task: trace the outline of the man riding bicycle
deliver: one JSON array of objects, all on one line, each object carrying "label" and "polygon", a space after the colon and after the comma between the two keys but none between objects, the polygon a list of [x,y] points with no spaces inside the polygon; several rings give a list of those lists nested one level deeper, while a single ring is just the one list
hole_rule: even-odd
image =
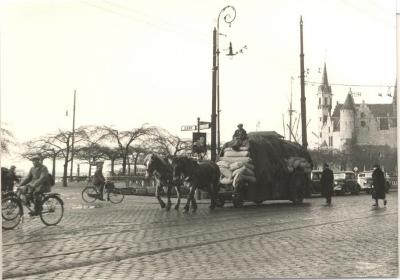
[{"label": "man riding bicycle", "polygon": [[102,172],[103,164],[103,162],[97,162],[96,166],[96,170],[94,176],[93,175],[93,180],[92,182],[94,186],[98,189],[99,194],[98,196],[100,200],[104,200],[103,196],[103,192],[106,180]]},{"label": "man riding bicycle", "polygon": [[41,210],[40,195],[45,192],[48,192],[50,188],[49,175],[48,170],[46,166],[42,164],[42,159],[41,155],[37,154],[32,157],[31,160],[34,166],[30,170],[26,178],[21,182],[20,187],[21,194],[22,194],[26,197],[31,196],[33,197],[34,207],[34,212],[31,214],[38,214]]}]

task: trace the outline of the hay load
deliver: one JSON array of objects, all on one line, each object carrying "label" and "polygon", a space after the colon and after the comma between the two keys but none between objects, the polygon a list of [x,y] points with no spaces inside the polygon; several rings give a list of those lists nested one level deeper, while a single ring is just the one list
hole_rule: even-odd
[{"label": "hay load", "polygon": [[304,172],[311,172],[312,166],[311,158],[307,151],[303,149],[300,145],[284,140],[280,135],[275,132],[253,132],[248,134],[248,140],[243,143],[239,150],[234,150],[228,146],[222,150],[223,155],[217,163],[220,167],[221,171],[221,178],[220,182],[223,184],[232,184],[235,190],[244,182],[251,190],[252,196],[260,196],[276,199],[280,197],[287,196],[288,190],[289,179],[296,170]]}]

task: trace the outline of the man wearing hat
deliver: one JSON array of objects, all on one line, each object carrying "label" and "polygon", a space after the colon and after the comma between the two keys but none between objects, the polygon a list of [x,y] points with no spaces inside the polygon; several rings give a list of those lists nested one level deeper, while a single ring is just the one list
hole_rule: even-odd
[{"label": "man wearing hat", "polygon": [[379,165],[375,164],[373,168],[374,170],[372,174],[372,183],[373,187],[372,194],[372,198],[375,199],[375,203],[373,206],[379,207],[378,200],[383,198],[384,202],[384,206],[386,206],[387,202],[385,194],[385,180],[383,171],[381,170]]},{"label": "man wearing hat", "polygon": [[326,198],[326,202],[329,207],[331,204],[331,198],[333,194],[333,188],[334,178],[332,170],[330,169],[328,164],[324,162],[324,166],[323,164],[324,169],[322,173],[320,181],[321,187],[321,192],[322,196]]},{"label": "man wearing hat", "polygon": [[20,186],[22,186],[21,193],[25,195],[33,195],[35,210],[33,214],[37,214],[41,211],[40,194],[49,190],[50,189],[49,174],[48,170],[46,166],[42,164],[42,158],[40,154],[37,154],[31,157],[31,159],[33,166],[30,170],[26,178],[21,182]]},{"label": "man wearing hat", "polygon": [[242,141],[246,139],[247,139],[247,133],[245,129],[243,129],[243,123],[242,125],[241,123],[237,125],[238,129],[235,132],[233,136],[233,139],[237,139]]},{"label": "man wearing hat", "polygon": [[102,172],[103,164],[105,162],[97,162],[96,165],[96,169],[95,173],[93,177],[93,181],[92,182],[95,187],[97,187],[97,188],[99,192],[99,198],[100,200],[104,200],[103,196],[103,192],[105,183],[105,177],[104,177]]}]

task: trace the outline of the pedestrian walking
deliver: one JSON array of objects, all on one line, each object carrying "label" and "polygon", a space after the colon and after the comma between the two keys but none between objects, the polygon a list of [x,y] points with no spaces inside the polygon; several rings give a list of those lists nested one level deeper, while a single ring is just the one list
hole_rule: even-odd
[{"label": "pedestrian walking", "polygon": [[331,205],[331,198],[333,194],[333,187],[334,179],[332,170],[330,169],[328,164],[326,163],[324,163],[324,169],[322,173],[320,181],[321,187],[321,192],[322,196],[326,198],[326,201],[327,205]]},{"label": "pedestrian walking", "polygon": [[372,205],[378,208],[379,206],[378,200],[383,198],[384,202],[384,206],[386,206],[387,202],[385,194],[385,180],[383,171],[381,170],[379,165],[375,164],[373,168],[374,170],[372,174],[372,184],[373,188],[372,193],[372,199],[374,199],[376,204]]}]

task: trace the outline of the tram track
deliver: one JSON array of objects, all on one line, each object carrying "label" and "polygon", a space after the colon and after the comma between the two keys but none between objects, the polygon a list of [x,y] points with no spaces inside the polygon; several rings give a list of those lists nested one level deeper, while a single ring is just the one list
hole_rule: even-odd
[{"label": "tram track", "polygon": [[[260,213],[255,207],[254,209],[246,209],[252,212],[242,212],[238,214],[237,212],[229,213],[225,213],[228,215],[220,215],[221,213],[209,215],[207,213],[207,220],[204,220],[205,215],[204,214],[179,217],[177,217],[171,220],[160,219],[152,222],[132,223],[112,223],[96,225],[88,225],[71,230],[62,233],[62,235],[71,235],[71,236],[32,240],[28,240],[20,242],[8,243],[3,243],[3,247],[14,246],[40,242],[48,242],[60,240],[67,240],[79,238],[84,238],[105,235],[109,235],[122,233],[137,232],[149,230],[155,230],[165,228],[176,228],[196,225],[196,222],[200,221],[203,227],[210,227],[223,221],[225,224],[230,221],[236,221],[240,219],[245,226],[239,227],[235,226],[235,230],[240,229],[244,229],[250,226],[255,226],[254,222],[244,222],[250,219],[267,218],[265,212]],[[313,219],[313,217],[306,217],[301,219],[295,218],[292,220],[281,222],[257,223],[257,226],[273,226],[286,224],[296,222],[307,221]],[[82,235],[78,234],[87,230],[111,228],[115,228],[117,226],[124,227],[126,226],[141,227],[136,229],[121,229],[112,231],[100,232]],[[268,209],[268,214],[281,211],[280,206],[279,206],[274,209]],[[61,233],[46,233],[46,236],[56,235],[57,237]],[[293,207],[288,209],[298,212],[299,207]],[[37,229],[32,232],[38,233],[41,231]],[[288,214],[286,212],[283,218],[287,218]],[[201,235],[199,233],[194,235],[184,235],[187,236]],[[182,238],[181,234],[175,238]],[[160,240],[169,240],[167,239],[157,239]],[[228,230],[222,230],[221,233]],[[35,236],[31,236],[30,238],[35,238]],[[306,212],[310,214],[310,210]],[[277,220],[276,216],[273,220]]]},{"label": "tram track", "polygon": [[[50,267],[43,271],[38,271],[31,273],[7,273],[4,275],[5,279],[13,277],[21,277],[29,275],[41,274],[68,268],[72,269],[74,268],[88,266],[95,264],[104,263],[148,256],[179,250],[199,247],[213,244],[238,240],[288,231],[298,230],[302,229],[350,222],[362,219],[371,219],[384,216],[397,215],[397,212],[388,212],[381,214],[364,216],[319,223],[313,223],[305,225],[299,225],[291,227],[272,230],[263,230],[262,229],[271,225],[272,224],[257,225],[257,228],[262,230],[260,231],[255,233],[232,237],[209,240],[195,243],[196,244],[185,244],[172,247],[161,248],[154,250],[149,250],[145,252],[137,252],[125,254],[124,256],[109,256],[99,262],[99,260],[88,260],[73,264],[64,264],[58,267]],[[67,252],[39,257],[43,259],[76,254],[83,252],[82,251]],[[102,248],[95,248],[91,250],[84,250],[86,251],[111,250],[118,250],[122,246],[110,246]],[[37,258],[32,258],[14,259],[13,262],[27,262],[25,261],[36,259]],[[124,249],[134,249],[138,247],[124,247]],[[292,223],[292,222],[289,221],[285,223]],[[278,225],[283,223],[277,223]]]}]

